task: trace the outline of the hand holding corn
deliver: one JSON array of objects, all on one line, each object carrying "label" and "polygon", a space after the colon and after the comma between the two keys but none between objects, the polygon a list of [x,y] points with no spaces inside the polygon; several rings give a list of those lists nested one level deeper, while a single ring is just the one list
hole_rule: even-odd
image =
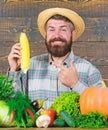
[{"label": "hand holding corn", "polygon": [[24,73],[26,73],[29,67],[30,63],[30,54],[29,45],[27,37],[25,33],[21,33],[20,38],[20,43],[17,43],[13,45],[9,54],[8,59],[9,64],[10,68],[10,71],[15,71],[19,70],[20,67]]}]

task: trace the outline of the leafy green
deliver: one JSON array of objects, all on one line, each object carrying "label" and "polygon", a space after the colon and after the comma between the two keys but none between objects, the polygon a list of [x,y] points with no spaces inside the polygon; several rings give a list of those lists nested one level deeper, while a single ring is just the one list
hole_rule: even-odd
[{"label": "leafy green", "polygon": [[31,111],[34,116],[34,112],[35,113],[31,105],[31,101],[28,97],[27,95],[26,95],[22,92],[17,91],[16,93],[14,90],[13,81],[12,79],[8,79],[8,76],[6,75],[0,75],[0,100],[6,101],[7,105],[8,103],[9,109],[9,115],[11,115],[11,114],[14,110],[15,115],[14,113],[14,121],[16,126],[19,127],[26,127],[33,126],[33,122],[34,124],[32,117],[31,118],[30,113],[29,114],[26,109],[29,109],[29,112]]},{"label": "leafy green", "polygon": [[78,116],[80,117],[76,118],[76,127],[83,128],[103,128],[108,127],[108,123],[107,120],[103,114],[96,112],[91,112],[85,115],[82,115],[82,114]]},{"label": "leafy green", "polygon": [[62,96],[57,97],[53,103],[51,104],[50,108],[54,109],[56,111],[57,115],[58,117],[59,115],[61,110],[65,110],[66,112],[74,117],[76,117],[80,114],[79,105],[79,99],[80,95],[78,93],[74,92],[64,92],[60,95]]},{"label": "leafy green", "polygon": [[[19,91],[17,91],[13,97],[7,102],[8,104],[10,109],[9,110],[9,114],[14,110],[15,112],[14,117],[14,121],[17,127],[27,127],[28,125],[29,124],[33,125],[33,121],[32,120],[30,116],[27,112],[26,110],[27,108],[31,110],[34,116],[35,111],[34,113],[34,110],[30,104],[31,104],[31,101],[28,97],[28,96],[23,93]],[[32,122],[32,124],[30,123],[31,122]],[[31,119],[31,121],[29,120]]]},{"label": "leafy green", "polygon": [[9,111],[9,107],[5,101],[1,100],[0,101],[0,127],[3,126],[1,127],[5,126],[9,126],[10,124],[10,117],[8,113]]},{"label": "leafy green", "polygon": [[4,101],[10,100],[10,99],[13,95],[14,94],[14,90],[13,83],[12,84],[13,80],[12,79],[8,79],[7,75],[0,75],[0,100],[6,100]]}]

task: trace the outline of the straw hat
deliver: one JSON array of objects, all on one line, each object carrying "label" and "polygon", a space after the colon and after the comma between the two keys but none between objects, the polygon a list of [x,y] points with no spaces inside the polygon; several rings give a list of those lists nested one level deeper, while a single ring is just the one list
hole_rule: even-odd
[{"label": "straw hat", "polygon": [[73,24],[75,28],[76,32],[76,36],[74,40],[75,40],[79,37],[80,37],[83,32],[84,32],[85,26],[83,19],[75,12],[69,9],[61,8],[49,8],[51,9],[47,9],[41,12],[39,15],[37,20],[38,28],[42,36],[45,38],[45,25],[48,19],[53,16],[57,14],[64,16],[70,20]]}]

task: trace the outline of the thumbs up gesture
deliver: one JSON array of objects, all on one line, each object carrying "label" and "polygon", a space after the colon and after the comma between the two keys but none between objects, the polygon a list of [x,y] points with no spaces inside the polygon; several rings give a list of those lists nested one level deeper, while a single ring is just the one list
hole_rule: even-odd
[{"label": "thumbs up gesture", "polygon": [[70,68],[68,68],[62,65],[56,63],[52,64],[56,66],[56,67],[60,68],[60,72],[59,73],[58,78],[62,84],[63,84],[68,87],[73,88],[76,84],[78,80],[78,76],[74,63],[74,61],[71,61],[70,66]]}]

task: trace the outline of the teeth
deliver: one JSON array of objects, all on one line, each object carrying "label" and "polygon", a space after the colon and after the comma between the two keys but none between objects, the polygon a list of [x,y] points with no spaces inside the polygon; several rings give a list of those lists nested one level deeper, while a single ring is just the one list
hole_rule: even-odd
[{"label": "teeth", "polygon": [[56,45],[62,45],[64,43],[60,41],[56,41],[51,44]]}]

